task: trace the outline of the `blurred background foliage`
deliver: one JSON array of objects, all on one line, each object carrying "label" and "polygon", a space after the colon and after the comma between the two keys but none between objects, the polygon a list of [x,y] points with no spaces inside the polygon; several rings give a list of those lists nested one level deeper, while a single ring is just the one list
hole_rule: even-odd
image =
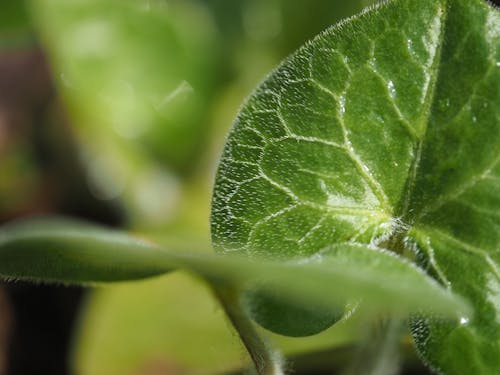
[{"label": "blurred background foliage", "polygon": [[[118,226],[174,249],[209,248],[209,215],[211,184],[225,136],[243,100],[277,63],[323,29],[373,3],[369,0],[1,0],[0,5],[0,223],[28,215],[55,213],[71,215],[113,226]],[[249,365],[244,350],[204,284],[186,275],[178,273],[151,280],[86,291],[75,288],[31,286],[22,283],[3,284],[0,290],[0,374],[56,374],[100,375],[207,374],[235,371]],[[339,348],[353,342],[360,334],[355,319],[313,337],[298,339],[270,336],[286,353],[300,357],[311,351]]]}]

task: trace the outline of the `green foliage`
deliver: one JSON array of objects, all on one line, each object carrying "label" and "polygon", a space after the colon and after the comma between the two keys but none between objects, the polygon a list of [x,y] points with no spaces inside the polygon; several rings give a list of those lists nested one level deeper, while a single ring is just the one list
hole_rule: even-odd
[{"label": "green foliage", "polygon": [[[425,318],[414,323],[414,336],[421,354],[431,366],[448,374],[492,374],[500,368],[500,338],[498,293],[500,282],[498,245],[500,131],[499,122],[499,70],[500,36],[498,11],[480,0],[405,0],[395,0],[332,28],[307,44],[278,68],[250,97],[240,113],[228,140],[219,168],[213,201],[212,222],[213,239],[220,251],[273,256],[283,259],[308,259],[333,243],[348,246],[376,246],[410,258],[431,274],[445,287],[471,300],[475,307],[475,317],[460,324]],[[310,333],[325,327],[335,318],[335,311],[329,319],[313,310],[307,313],[282,308],[266,296],[265,303],[260,296],[254,300],[254,318],[269,329],[293,335],[305,327],[311,327]],[[353,258],[358,248],[351,248]]]},{"label": "green foliage", "polygon": [[[346,256],[349,247],[343,246],[325,250],[321,260],[317,258],[306,264],[277,262],[261,259],[250,260],[246,257],[220,256],[198,252],[173,252],[118,232],[75,220],[46,218],[20,221],[3,226],[0,230],[0,275],[11,278],[81,284],[109,282],[138,279],[158,275],[179,268],[183,268],[206,279],[216,286],[222,283],[246,290],[261,287],[279,292],[286,300],[299,305],[308,302],[324,308],[333,308],[343,301],[363,299],[374,313],[389,312],[405,314],[420,309],[443,313],[452,317],[456,315],[457,309],[467,314],[468,306],[463,300],[454,296],[443,289],[430,278],[409,263],[403,262],[389,254],[376,252],[366,248],[359,249],[360,255],[355,257]],[[394,278],[387,277],[388,270],[393,268]],[[322,290],[321,285],[332,284],[328,291]],[[360,272],[367,276],[359,277]]]},{"label": "green foliage", "polygon": [[[500,369],[500,269],[498,220],[500,209],[500,102],[499,97],[500,13],[482,0],[392,0],[325,31],[280,64],[245,103],[228,138],[216,177],[211,220],[213,242],[219,254],[193,250],[173,251],[129,235],[82,222],[65,219],[35,219],[11,223],[0,228],[0,275],[5,278],[87,285],[150,278],[182,268],[206,282],[222,302],[254,360],[267,349],[248,346],[262,341],[240,330],[245,326],[253,335],[253,326],[246,320],[246,312],[265,328],[291,337],[317,334],[356,310],[373,320],[381,316],[410,321],[413,337],[423,361],[438,372],[449,375],[492,374]],[[90,173],[104,189],[101,198],[110,199],[123,194],[142,225],[146,215],[137,208],[145,198],[153,211],[164,212],[170,173],[160,167],[161,162],[178,171],[187,169],[198,150],[212,87],[212,26],[201,3],[172,0],[167,8],[162,2],[32,0],[30,9],[80,138]],[[255,40],[274,36],[273,7],[300,15],[300,7],[279,0],[250,3],[242,28]],[[31,32],[23,6],[4,6],[13,21],[1,30]],[[198,370],[197,362],[211,361],[198,353],[176,353],[181,365]],[[285,21],[282,46],[285,51],[298,39]],[[154,291],[144,299],[147,306],[160,306]],[[223,336],[215,318],[213,330],[206,330],[209,336]],[[240,363],[228,361],[223,368],[211,363],[212,368],[225,371]],[[170,339],[157,345],[170,345],[183,334],[174,331]],[[115,325],[119,331],[130,322],[131,314]],[[225,292],[232,297],[230,309],[221,296]],[[245,322],[241,326],[231,318],[231,311]],[[299,28],[311,30],[317,25],[307,22]],[[261,359],[262,368],[277,367]],[[266,29],[254,28],[263,22],[271,25]],[[162,319],[157,311],[149,323]],[[158,287],[162,278],[150,281]],[[355,9],[361,0],[349,4]],[[170,292],[172,302],[179,296]]]},{"label": "green foliage", "polygon": [[53,282],[82,284],[140,279],[168,272],[169,268],[157,260],[163,256],[163,251],[156,247],[119,233],[97,227],[89,223],[68,219],[55,218],[51,219],[44,218],[11,223],[0,227],[0,251],[2,260],[0,268],[0,274],[8,278],[51,281]]}]

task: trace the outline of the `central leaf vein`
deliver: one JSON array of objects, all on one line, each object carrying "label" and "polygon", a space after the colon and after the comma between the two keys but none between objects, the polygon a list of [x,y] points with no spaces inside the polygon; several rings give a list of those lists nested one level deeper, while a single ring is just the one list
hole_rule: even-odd
[{"label": "central leaf vein", "polygon": [[419,168],[421,161],[425,138],[432,112],[432,108],[435,97],[436,88],[438,83],[441,60],[442,45],[445,39],[446,20],[447,16],[446,3],[438,9],[437,20],[439,23],[439,32],[435,46],[435,50],[432,63],[430,70],[430,81],[425,92],[425,96],[422,114],[417,130],[420,128],[418,140],[415,148],[414,157],[406,183],[406,188],[402,197],[398,216],[408,224],[412,225],[414,220],[410,217],[410,205],[415,186]]}]

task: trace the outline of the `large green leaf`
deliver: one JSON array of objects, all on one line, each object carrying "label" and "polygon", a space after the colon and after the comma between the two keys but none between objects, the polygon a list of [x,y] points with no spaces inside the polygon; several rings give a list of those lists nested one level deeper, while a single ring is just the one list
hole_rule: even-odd
[{"label": "large green leaf", "polygon": [[[195,252],[176,252],[164,250],[156,245],[113,231],[78,221],[57,219],[32,219],[3,226],[0,230],[0,275],[8,278],[84,284],[140,279],[165,273],[178,268],[183,268],[208,280],[216,286],[221,282],[245,290],[257,287],[281,293],[284,299],[299,304],[311,303],[322,309],[337,308],[348,300],[361,299],[375,312],[391,312],[403,314],[419,309],[443,313],[450,317],[457,317],[457,309],[466,316],[469,312],[468,306],[464,301],[445,290],[413,265],[387,253],[380,253],[366,246],[345,245],[327,249],[305,264],[294,262],[287,263],[233,256],[225,256]],[[348,256],[352,246],[358,247],[359,255],[355,257]],[[322,285],[333,285],[326,293]]]},{"label": "large green leaf", "polygon": [[[328,30],[306,45],[274,71],[249,99],[241,111],[230,135],[219,167],[213,199],[212,232],[214,242],[222,252],[267,254],[285,259],[307,257],[334,243],[371,244],[414,259],[446,287],[470,299],[475,305],[475,316],[467,324],[421,321],[415,326],[415,339],[422,355],[433,367],[450,374],[492,374],[500,370],[500,289],[499,256],[500,168],[499,73],[500,33],[498,12],[482,0],[393,0]],[[256,320],[284,333],[294,333],[298,327],[315,324],[316,314],[301,314],[269,303],[257,309]],[[329,323],[322,315],[315,329],[321,329]]]}]

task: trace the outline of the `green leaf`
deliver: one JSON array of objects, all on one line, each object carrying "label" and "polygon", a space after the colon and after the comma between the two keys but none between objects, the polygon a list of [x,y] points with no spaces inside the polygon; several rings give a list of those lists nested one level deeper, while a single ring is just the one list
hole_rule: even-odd
[{"label": "green leaf", "polygon": [[82,284],[140,279],[166,273],[172,268],[158,262],[158,258],[164,256],[164,251],[153,245],[118,232],[104,229],[88,223],[70,219],[50,218],[40,218],[10,223],[0,228],[0,275],[8,278],[67,283]]},{"label": "green leaf", "polygon": [[[108,288],[98,288],[86,304],[88,314],[84,313],[77,334],[74,361],[76,371],[83,374],[123,374],[125,370],[132,368],[140,369],[162,363],[159,356],[170,366],[179,366],[183,369],[213,373],[234,369],[242,366],[241,349],[235,335],[229,331],[221,309],[214,309],[214,302],[207,293],[207,288],[184,275],[176,273],[139,282],[114,284]],[[169,268],[158,267],[158,256],[164,257],[166,253],[141,240],[82,222],[64,219],[37,219],[5,225],[0,230],[0,273],[12,278],[24,278],[67,283],[97,283],[137,278],[154,275]],[[344,323],[333,330],[300,342],[283,341],[284,337],[273,337],[286,353],[329,347],[334,343],[347,341],[350,334],[359,330],[354,324],[347,328]],[[320,283],[333,281],[318,280],[318,284],[312,286],[316,292],[301,289],[301,283],[292,269],[281,285],[291,278],[294,284],[286,293],[296,293],[292,300],[301,300],[306,293],[317,293],[306,301],[323,306],[324,293],[320,292]],[[433,291],[421,301],[415,297],[414,303],[426,306],[437,303],[452,316],[455,309],[450,307],[447,293],[443,294],[432,285]],[[258,264],[245,272],[248,260],[242,260],[234,271],[239,274],[247,272],[248,279],[259,279],[266,270],[266,264],[261,268]],[[395,297],[383,296],[373,313],[388,308],[383,304],[392,302]],[[214,274],[231,282],[231,272],[224,271],[224,264],[220,270],[213,269]],[[397,299],[402,294],[412,296],[408,291],[400,290]],[[140,325],[134,324],[140,317],[145,319]],[[206,350],[208,344],[217,351]],[[451,306],[456,306],[457,301],[451,300]],[[365,286],[358,286],[359,290],[365,290]],[[331,304],[336,301],[332,293]],[[166,247],[179,247],[174,240],[174,245]],[[274,288],[281,290],[279,284]]]},{"label": "green leaf", "polygon": [[[415,330],[415,338],[421,354],[431,366],[448,374],[492,374],[500,370],[499,248],[500,174],[499,68],[500,36],[498,12],[482,0],[393,0],[331,28],[303,47],[274,71],[245,103],[228,138],[217,176],[212,208],[212,237],[220,251],[274,256],[284,259],[308,257],[333,244],[371,244],[414,259],[447,288],[474,302],[475,316],[466,324],[421,321]],[[268,312],[266,320],[256,315],[257,320],[282,333],[292,333],[317,319],[314,313],[304,316],[287,309],[289,316],[268,304],[259,308]]]},{"label": "green leaf", "polygon": [[[219,283],[231,284],[244,290],[251,290],[257,287],[281,293],[285,301],[316,304],[319,308],[337,307],[351,299],[362,299],[375,312],[391,312],[402,314],[419,309],[441,313],[455,318],[457,309],[467,316],[469,307],[464,301],[445,290],[413,265],[387,253],[374,251],[366,246],[357,246],[359,253],[357,257],[346,256],[354,245],[335,247],[324,251],[305,264],[295,262],[287,263],[245,257],[216,255],[199,252],[176,252],[164,250],[155,245],[115,231],[68,219],[32,219],[4,225],[0,230],[0,275],[9,278],[82,284],[140,279],[165,273],[178,268],[183,268],[208,280],[215,285]],[[321,286],[327,284],[332,286],[326,294]],[[388,271],[393,268],[397,270],[390,275]]]}]

